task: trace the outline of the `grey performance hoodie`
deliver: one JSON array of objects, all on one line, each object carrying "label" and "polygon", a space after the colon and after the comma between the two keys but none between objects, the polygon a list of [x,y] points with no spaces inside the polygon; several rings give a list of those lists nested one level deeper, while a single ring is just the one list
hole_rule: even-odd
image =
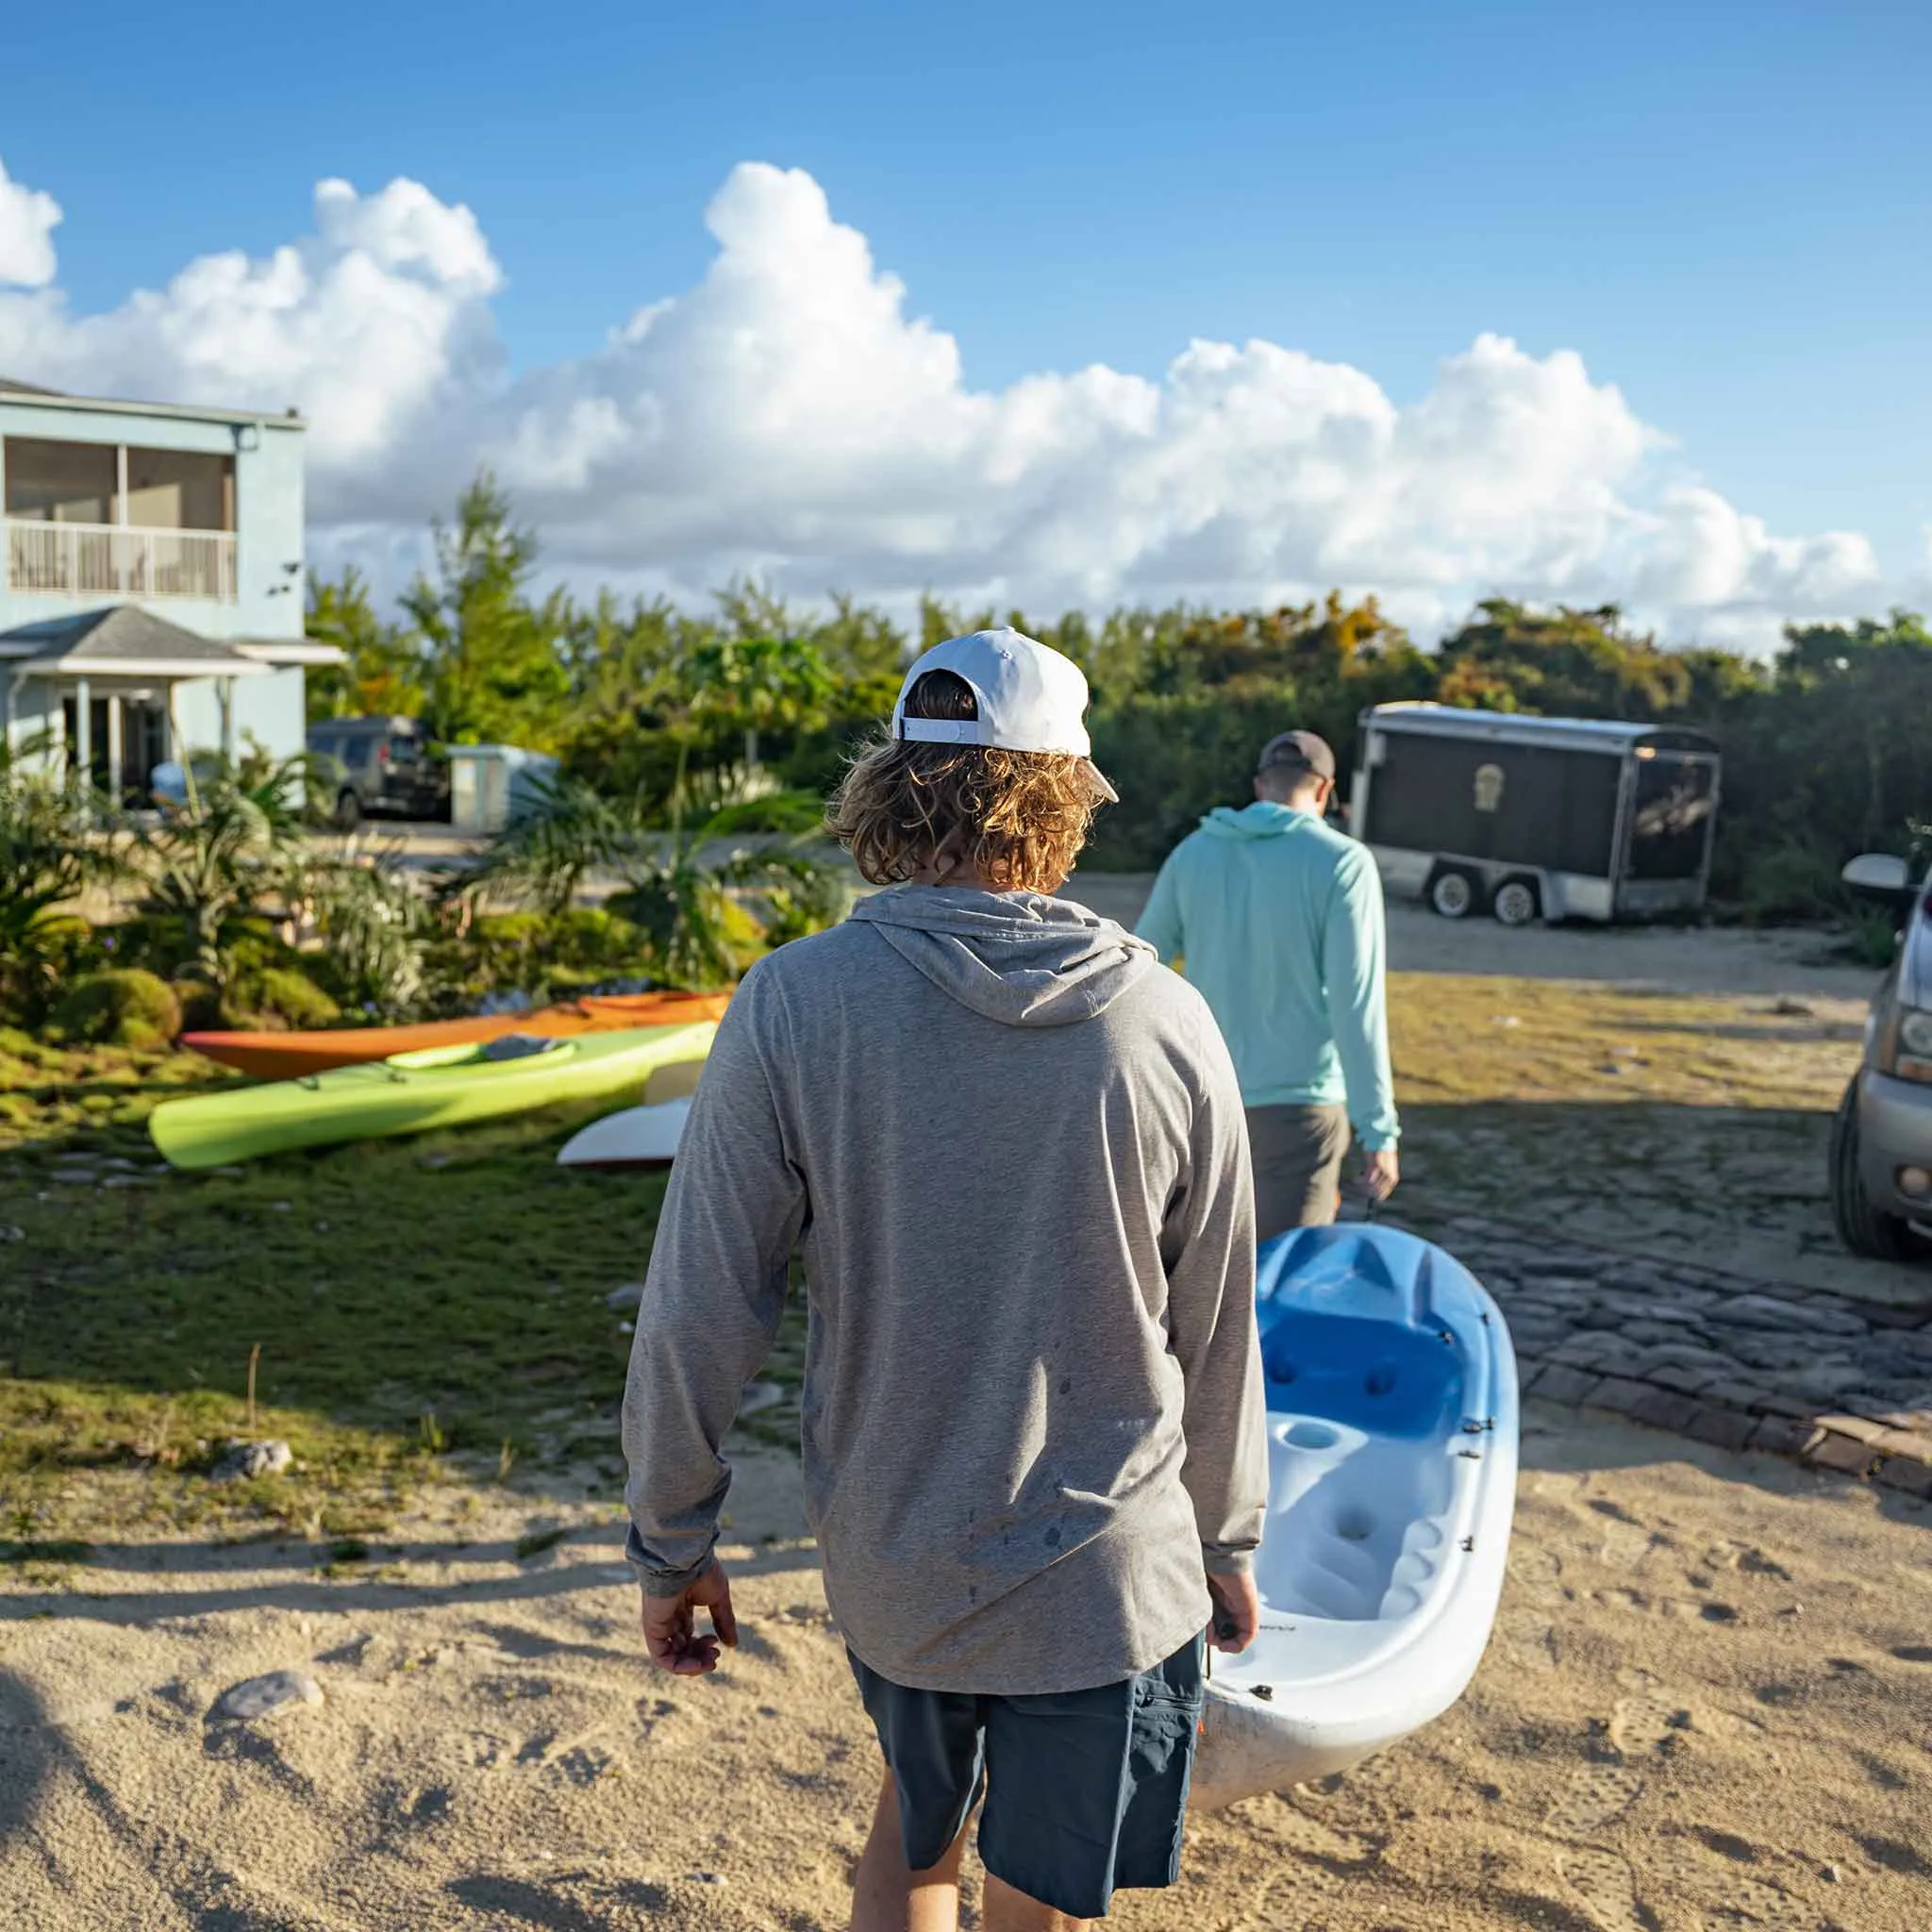
[{"label": "grey performance hoodie", "polygon": [[803,1439],[807,1503],[834,1616],[856,1655],[906,1687],[1012,1695],[1069,1690],[1122,1680],[1168,1657],[1208,1621],[1204,1569],[1241,1570],[1259,1539],[1267,1495],[1263,1408],[1253,1303],[1255,1247],[1243,1112],[1231,1063],[1204,1001],[1141,941],[1074,904],[1036,895],[902,886],[864,901],[842,927],[784,947],[749,972],[721,1025],[673,1171],[636,1326],[624,1417],[633,1563],[648,1591],[673,1594],[708,1561],[730,1475],[719,1447],[777,1328],[792,1247],[802,1247],[809,1291]]}]

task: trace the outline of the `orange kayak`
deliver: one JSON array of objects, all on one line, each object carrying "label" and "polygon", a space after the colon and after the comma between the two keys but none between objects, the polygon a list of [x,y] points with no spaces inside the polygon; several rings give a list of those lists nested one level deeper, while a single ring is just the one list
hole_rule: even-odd
[{"label": "orange kayak", "polygon": [[384,1027],[278,1032],[211,1031],[182,1034],[179,1044],[258,1079],[277,1080],[313,1074],[422,1049],[480,1042],[513,1033],[550,1038],[715,1020],[723,1015],[730,995],[661,991],[628,995],[591,995],[541,1009]]}]

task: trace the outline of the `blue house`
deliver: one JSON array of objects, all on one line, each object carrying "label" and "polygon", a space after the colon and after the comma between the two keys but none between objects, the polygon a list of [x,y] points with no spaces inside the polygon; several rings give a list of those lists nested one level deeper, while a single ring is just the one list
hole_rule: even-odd
[{"label": "blue house", "polygon": [[251,738],[279,758],[304,748],[306,669],[342,661],[339,651],[304,639],[304,425],[298,416],[71,397],[0,377],[0,719],[9,749],[45,743],[53,757],[90,772],[105,793],[145,804],[155,765],[208,749],[235,753]]}]

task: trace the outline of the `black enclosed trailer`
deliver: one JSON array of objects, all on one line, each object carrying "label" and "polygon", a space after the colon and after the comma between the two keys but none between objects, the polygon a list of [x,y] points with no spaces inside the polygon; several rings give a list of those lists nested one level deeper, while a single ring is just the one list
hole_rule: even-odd
[{"label": "black enclosed trailer", "polygon": [[1705,901],[1721,782],[1716,742],[1695,731],[1629,723],[1522,716],[1417,704],[1375,706],[1360,715],[1350,827],[1373,851],[1390,894],[1420,896],[1447,917],[1488,911],[1508,925],[1542,919],[1635,920],[1696,909]]}]

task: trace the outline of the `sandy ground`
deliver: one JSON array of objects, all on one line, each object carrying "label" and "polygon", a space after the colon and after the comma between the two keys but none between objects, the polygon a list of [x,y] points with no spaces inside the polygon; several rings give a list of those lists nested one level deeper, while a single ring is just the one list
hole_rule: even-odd
[{"label": "sandy ground", "polygon": [[[675,1685],[641,1661],[611,1510],[441,1491],[361,1575],[324,1577],[308,1545],[129,1545],[0,1599],[0,1925],[94,1932],[433,1932],[433,1928],[756,1928],[820,1932],[841,1927],[875,1759],[799,1524],[791,1460],[761,1451],[742,1461],[730,1530],[745,1644],[716,1680]],[[1487,1660],[1467,1699],[1439,1724],[1326,1787],[1253,1800],[1193,1825],[1182,1890],[1124,1896],[1116,1924],[1194,1932],[1717,1931],[1913,1932],[1932,1920],[1932,1520],[1920,1505],[1764,1458],[1735,1457],[1532,1405],[1509,1587]],[[213,1700],[238,1679],[289,1666],[311,1670],[327,1700],[250,1726],[210,1719]],[[547,1521],[573,1525],[560,1547],[520,1564],[512,1540]]]}]

